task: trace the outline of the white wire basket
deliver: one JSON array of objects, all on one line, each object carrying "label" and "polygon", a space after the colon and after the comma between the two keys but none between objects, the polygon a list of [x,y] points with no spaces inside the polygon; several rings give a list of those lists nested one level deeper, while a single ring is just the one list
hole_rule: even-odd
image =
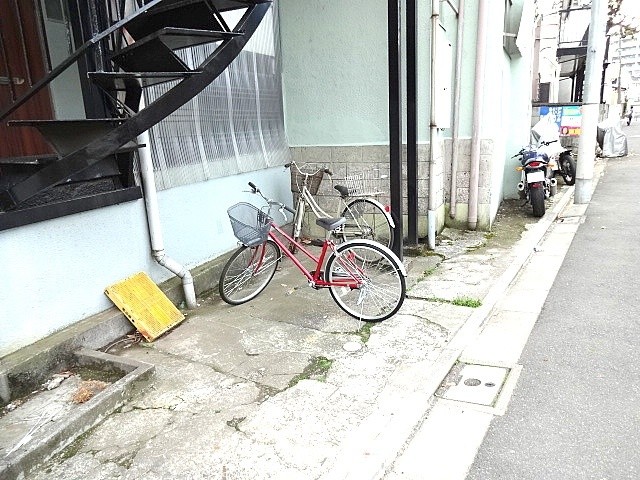
[{"label": "white wire basket", "polygon": [[387,176],[382,174],[379,168],[373,168],[371,169],[355,173],[345,176],[345,183],[349,191],[349,196],[372,196],[384,194],[386,192],[381,188],[382,180],[387,178]]}]

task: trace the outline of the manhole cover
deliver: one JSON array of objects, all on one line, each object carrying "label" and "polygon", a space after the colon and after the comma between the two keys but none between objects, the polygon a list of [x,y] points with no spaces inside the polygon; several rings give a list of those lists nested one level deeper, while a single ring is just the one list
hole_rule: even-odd
[{"label": "manhole cover", "polygon": [[441,398],[470,403],[489,406],[494,406],[501,389],[509,372],[510,368],[493,366],[458,363],[453,367],[440,386],[435,395]]}]

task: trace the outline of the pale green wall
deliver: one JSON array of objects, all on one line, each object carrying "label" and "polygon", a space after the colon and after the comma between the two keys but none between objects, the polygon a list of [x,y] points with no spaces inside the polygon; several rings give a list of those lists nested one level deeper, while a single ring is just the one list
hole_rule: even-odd
[{"label": "pale green wall", "polygon": [[289,144],[293,146],[322,145],[371,144],[388,142],[388,89],[386,0],[355,0],[346,2],[342,0],[279,0],[285,121]]},{"label": "pale green wall", "polygon": [[[346,2],[339,0],[279,0],[286,132],[290,146],[325,146],[372,145],[388,143],[388,71],[387,48],[387,0],[357,0]],[[504,2],[491,2],[487,41],[487,59],[480,138],[491,145],[491,152],[484,152],[481,176],[481,221],[490,223],[503,197],[514,194],[516,183],[510,157],[528,141],[531,94],[530,51],[522,58],[510,58],[502,47],[503,37]],[[477,34],[478,1],[466,0],[465,11],[460,104],[460,139],[468,139],[472,136],[473,104]],[[430,1],[419,3],[418,32],[419,105],[418,138],[420,143],[429,142],[429,113]],[[446,2],[441,2],[441,21],[455,58],[457,17]],[[442,131],[443,138],[451,138],[452,128]],[[515,0],[513,4],[521,4],[526,0]],[[447,154],[443,162],[452,161]],[[454,87],[452,74],[451,93]]]},{"label": "pale green wall", "polygon": [[[346,2],[339,0],[279,0],[285,121],[289,143],[293,146],[318,145],[351,145],[388,143],[388,71],[387,40],[387,0],[357,0]],[[431,2],[419,2],[418,18],[418,139],[420,143],[429,142],[430,29]],[[465,25],[464,58],[464,74],[461,99],[461,136],[471,136],[475,42],[475,20],[477,13],[475,2],[467,1],[468,20]],[[441,21],[455,56],[457,17],[446,3],[441,3]],[[445,129],[444,137],[450,136],[451,129]],[[403,130],[406,132],[406,122],[403,114]],[[402,74],[405,82],[405,68],[403,63]],[[407,111],[403,100],[403,113]],[[454,69],[455,58],[450,62]],[[453,71],[451,89],[453,95]]]}]

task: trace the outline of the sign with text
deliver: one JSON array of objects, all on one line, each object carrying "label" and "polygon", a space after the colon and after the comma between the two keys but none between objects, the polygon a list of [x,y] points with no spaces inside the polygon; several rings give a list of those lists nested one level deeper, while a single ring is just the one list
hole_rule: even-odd
[{"label": "sign with text", "polygon": [[553,120],[558,126],[559,136],[579,136],[581,132],[581,107],[578,105],[571,105],[569,106],[540,106],[540,117],[552,115]]}]

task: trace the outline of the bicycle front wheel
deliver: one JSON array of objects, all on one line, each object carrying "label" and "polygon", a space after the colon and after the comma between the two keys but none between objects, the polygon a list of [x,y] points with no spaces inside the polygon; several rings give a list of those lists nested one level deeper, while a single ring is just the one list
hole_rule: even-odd
[{"label": "bicycle front wheel", "polygon": [[342,234],[344,241],[360,238],[373,240],[391,249],[394,238],[394,231],[385,212],[377,204],[366,198],[360,198],[349,202],[341,214],[347,221],[342,228]]},{"label": "bicycle front wheel", "polygon": [[262,292],[270,282],[274,275],[281,257],[280,249],[271,239],[255,247],[240,247],[231,257],[223,269],[219,283],[219,292],[222,299],[229,304],[238,305],[250,301]]},{"label": "bicycle front wheel", "polygon": [[[395,314],[400,308],[404,300],[406,292],[406,284],[404,275],[397,260],[386,248],[369,243],[354,241],[337,246],[335,253],[328,258],[325,274],[325,281],[339,284],[328,287],[334,300],[343,311],[352,316],[361,320],[375,322],[384,320]],[[346,285],[354,280],[359,285],[354,288]]]}]

